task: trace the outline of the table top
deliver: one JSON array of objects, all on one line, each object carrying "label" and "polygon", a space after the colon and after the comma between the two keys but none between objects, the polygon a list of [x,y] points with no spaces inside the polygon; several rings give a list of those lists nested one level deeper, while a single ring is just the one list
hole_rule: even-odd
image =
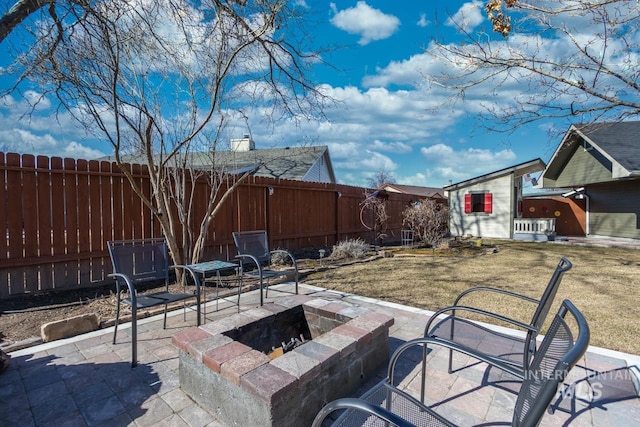
[{"label": "table top", "polygon": [[189,268],[197,272],[202,273],[206,273],[218,271],[228,269],[237,268],[239,264],[222,261],[216,260],[212,261],[203,262],[195,264],[188,265]]}]

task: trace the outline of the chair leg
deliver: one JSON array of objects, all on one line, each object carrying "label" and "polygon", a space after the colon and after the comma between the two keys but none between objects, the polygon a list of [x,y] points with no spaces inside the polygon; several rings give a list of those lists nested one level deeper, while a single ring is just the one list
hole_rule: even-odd
[{"label": "chair leg", "polygon": [[166,329],[167,323],[167,316],[168,304],[165,304],[164,307],[164,316],[163,325],[163,329]]},{"label": "chair leg", "polygon": [[[201,324],[201,296],[199,293],[196,297],[196,301],[197,307],[196,305],[197,321],[197,326],[200,326]],[[185,314],[186,312],[186,307],[185,309]]]},{"label": "chair leg", "polygon": [[262,306],[264,305],[263,294],[263,280],[261,275],[260,278],[260,306]]},{"label": "chair leg", "polygon": [[426,377],[426,361],[428,353],[428,346],[425,342],[423,345],[423,352],[422,369],[421,386],[421,390],[420,401],[425,404],[425,399]]},{"label": "chair leg", "polygon": [[132,368],[137,367],[137,307],[134,305],[132,305],[132,331],[131,336],[132,342],[132,359],[131,364]]},{"label": "chair leg", "polygon": [[242,288],[242,280],[240,283],[240,286],[238,286],[238,293],[237,308],[238,314],[240,311],[240,300]]},{"label": "chair leg", "polygon": [[119,322],[120,304],[120,297],[119,294],[117,299],[116,306],[116,315],[114,327],[113,343],[115,346],[116,342],[116,339],[118,326]]}]

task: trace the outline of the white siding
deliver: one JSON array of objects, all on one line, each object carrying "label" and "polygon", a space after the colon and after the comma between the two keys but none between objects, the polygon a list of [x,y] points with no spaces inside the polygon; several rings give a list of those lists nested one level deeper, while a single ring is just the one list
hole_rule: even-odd
[{"label": "white siding", "polygon": [[325,159],[324,155],[318,158],[314,163],[309,170],[305,175],[303,179],[305,181],[311,182],[332,183],[328,168]]},{"label": "white siding", "polygon": [[[513,174],[509,174],[495,179],[472,185],[456,190],[449,191],[450,221],[450,230],[452,235],[457,236],[473,235],[477,237],[498,238],[511,238],[514,213],[513,208],[514,187]],[[464,209],[465,194],[473,192],[490,192],[493,196],[492,214],[476,213],[465,214]]]}]

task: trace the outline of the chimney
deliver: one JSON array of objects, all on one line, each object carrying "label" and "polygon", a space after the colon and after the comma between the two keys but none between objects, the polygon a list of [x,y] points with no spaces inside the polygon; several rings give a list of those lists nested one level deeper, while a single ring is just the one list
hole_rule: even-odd
[{"label": "chimney", "polygon": [[231,139],[231,151],[242,152],[250,151],[255,149],[255,145],[253,141],[248,134],[244,134],[243,138],[237,139]]}]

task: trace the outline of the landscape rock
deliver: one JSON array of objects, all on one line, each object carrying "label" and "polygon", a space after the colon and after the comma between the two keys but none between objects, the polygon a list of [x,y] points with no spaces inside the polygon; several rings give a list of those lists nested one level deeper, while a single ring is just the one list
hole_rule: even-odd
[{"label": "landscape rock", "polygon": [[44,343],[70,337],[96,330],[99,328],[99,319],[95,313],[81,315],[58,321],[51,322],[41,325],[41,336]]}]

